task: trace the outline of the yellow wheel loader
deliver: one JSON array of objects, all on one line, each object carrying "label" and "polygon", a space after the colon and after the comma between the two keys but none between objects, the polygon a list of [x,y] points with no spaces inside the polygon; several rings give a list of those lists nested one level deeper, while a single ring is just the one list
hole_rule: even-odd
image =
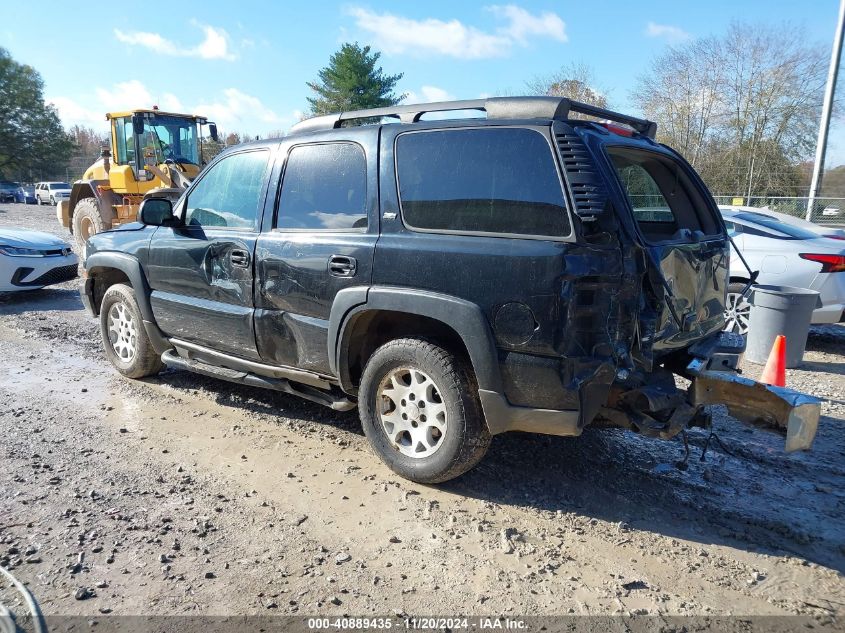
[{"label": "yellow wheel loader", "polygon": [[57,206],[58,221],[75,236],[81,252],[87,238],[94,234],[134,220],[144,196],[169,197],[175,201],[204,166],[200,140],[207,124],[210,138],[217,140],[216,125],[199,116],[163,112],[155,108],[110,113],[105,116],[110,123],[111,139],[109,148],[104,148],[101,157],[86,170],[82,178],[74,183],[69,200],[61,201]]}]

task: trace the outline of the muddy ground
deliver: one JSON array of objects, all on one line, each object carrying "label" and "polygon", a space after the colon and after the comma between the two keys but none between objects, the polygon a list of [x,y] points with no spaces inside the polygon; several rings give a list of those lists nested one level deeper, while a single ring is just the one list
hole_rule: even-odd
[{"label": "muddy ground", "polygon": [[[450,484],[426,488],[397,478],[371,454],[354,412],[343,415],[293,397],[170,370],[151,380],[129,381],[113,371],[101,352],[97,323],[83,312],[76,281],[41,291],[0,295],[0,563],[31,588],[45,613],[101,617],[105,614],[639,614],[804,615],[833,628],[843,625],[845,603],[845,327],[813,328],[803,369],[789,371],[789,384],[826,399],[814,452],[784,455],[781,438],[745,427],[718,411],[713,425],[726,450],[714,444],[700,462],[706,433],[690,432],[692,454],[687,471],[673,466],[684,454],[681,441],[647,440],[623,431],[589,431],[577,439],[517,434],[498,436],[480,467]],[[0,224],[28,226],[63,235],[51,207],[0,205]],[[0,577],[0,601],[18,613],[26,609]],[[759,375],[760,367],[747,366],[748,375]]]}]

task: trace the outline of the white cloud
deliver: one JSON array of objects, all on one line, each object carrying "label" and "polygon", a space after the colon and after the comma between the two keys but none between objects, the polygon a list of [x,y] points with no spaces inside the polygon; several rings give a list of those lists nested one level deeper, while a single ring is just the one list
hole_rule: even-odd
[{"label": "white cloud", "polygon": [[153,104],[153,97],[142,83],[137,80],[132,80],[115,84],[111,89],[106,89],[99,87],[94,90],[99,103],[107,111],[114,111],[145,107],[151,107]]},{"label": "white cloud", "polygon": [[693,36],[678,26],[670,25],[663,25],[652,22],[648,22],[645,31],[646,36],[654,38],[662,38],[671,43],[678,43],[689,39]]},{"label": "white cloud", "polygon": [[524,9],[515,5],[508,5],[502,6],[496,5],[487,8],[496,15],[509,21],[509,25],[501,30],[514,40],[523,45],[527,44],[528,36],[548,37],[561,42],[565,42],[569,39],[566,34],[564,21],[555,13],[547,12],[537,15],[533,15]]},{"label": "white cloud", "polygon": [[163,55],[187,57],[195,57],[203,59],[224,59],[230,61],[236,59],[236,55],[229,50],[229,36],[224,29],[201,24],[192,20],[191,24],[204,32],[205,36],[202,42],[193,47],[181,47],[157,33],[140,31],[126,32],[119,29],[114,29],[114,35],[120,41],[127,44],[141,46]]},{"label": "white cloud", "polygon": [[216,122],[222,131],[248,131],[256,133],[265,133],[271,129],[276,129],[295,123],[301,113],[294,112],[287,116],[279,116],[258,98],[234,88],[226,88],[220,96],[187,107],[172,92],[155,95],[140,81],[135,79],[113,85],[110,89],[98,87],[93,90],[93,97],[89,101],[81,102],[69,97],[55,96],[46,100],[56,106],[64,126],[69,127],[76,124],[105,132],[108,128],[104,113],[150,107],[157,105],[164,111],[199,114]]},{"label": "white cloud", "polygon": [[143,83],[138,80],[116,83],[110,90],[99,87],[95,89],[95,94],[100,105],[104,108],[104,112],[136,109],[137,108],[150,108],[155,105],[166,111],[180,111],[184,109],[180,100],[173,93],[166,93],[159,95],[152,95]]},{"label": "white cloud", "polygon": [[444,89],[435,86],[425,85],[420,88],[419,92],[411,90],[406,93],[405,99],[403,99],[403,104],[410,104],[434,102],[454,100],[456,97]]},{"label": "white cloud", "polygon": [[229,131],[248,129],[255,131],[259,124],[261,131],[285,123],[287,118],[284,119],[262,103],[259,98],[246,94],[235,88],[228,88],[223,91],[223,99],[197,105],[196,112],[201,114],[216,122],[221,129]]},{"label": "white cloud", "polygon": [[507,23],[493,32],[487,32],[454,19],[447,21],[431,18],[417,20],[388,13],[377,13],[361,7],[353,7],[348,10],[359,28],[370,33],[379,49],[389,54],[408,54],[420,56],[434,54],[466,59],[476,59],[507,56],[514,44],[525,46],[529,43],[528,36],[550,38],[562,42],[567,41],[564,22],[557,14],[547,12],[535,15],[515,5],[495,5],[487,8],[495,16]]},{"label": "white cloud", "polygon": [[58,112],[60,119],[67,128],[76,125],[102,130],[108,129],[105,117],[105,110],[97,111],[86,107],[67,97],[57,96],[45,98],[45,102],[54,104]]}]

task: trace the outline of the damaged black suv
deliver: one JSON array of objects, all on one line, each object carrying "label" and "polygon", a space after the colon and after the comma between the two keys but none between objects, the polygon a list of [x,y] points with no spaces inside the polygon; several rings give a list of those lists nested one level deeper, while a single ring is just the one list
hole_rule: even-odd
[{"label": "damaged black suv", "polygon": [[[763,386],[738,376],[734,369],[744,344],[740,336],[722,333],[729,252],[727,235],[717,207],[697,174],[675,151],[654,141],[655,123],[557,97],[509,97],[395,107],[315,117],[297,124],[288,137],[236,146],[214,159],[176,204],[152,196],[142,202],[138,221],[92,237],[86,245],[84,300],[91,314],[99,315],[105,352],[120,373],[135,378],[156,374],[166,365],[240,383],[284,391],[342,411],[358,406],[363,428],[374,450],[396,473],[419,482],[441,482],[462,474],[480,461],[495,434],[513,430],[576,436],[588,425],[621,426],[649,436],[669,438],[691,425],[708,426],[707,404],[726,403],[738,418],[784,431],[787,451],[810,447],[819,417],[819,401],[787,390]],[[485,112],[487,117],[442,119],[451,111]],[[689,389],[676,388],[675,374],[692,380]]]}]

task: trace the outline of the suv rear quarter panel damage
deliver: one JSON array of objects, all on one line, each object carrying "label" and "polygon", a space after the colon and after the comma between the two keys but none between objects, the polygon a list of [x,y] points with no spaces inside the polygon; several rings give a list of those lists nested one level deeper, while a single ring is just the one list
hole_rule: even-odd
[{"label": "suv rear quarter panel damage", "polygon": [[[383,131],[381,174],[382,235],[375,248],[374,284],[410,288],[452,296],[477,306],[484,317],[484,326],[493,336],[503,392],[511,405],[580,412],[579,428],[589,423],[604,403],[619,366],[632,366],[630,352],[639,308],[641,269],[637,261],[637,252],[620,235],[620,228],[603,189],[600,212],[587,223],[571,212],[574,234],[571,238],[535,239],[488,235],[463,235],[412,231],[403,223],[395,176],[392,138],[397,131]],[[571,186],[564,187],[570,208],[577,209]]]}]

